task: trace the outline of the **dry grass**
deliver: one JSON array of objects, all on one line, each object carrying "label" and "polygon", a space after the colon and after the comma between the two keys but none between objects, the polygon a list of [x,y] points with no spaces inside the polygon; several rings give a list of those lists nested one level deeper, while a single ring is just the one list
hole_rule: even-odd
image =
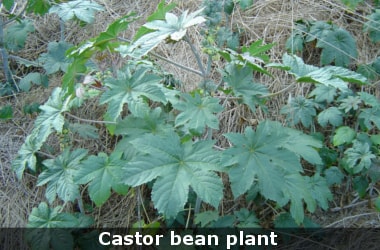
[{"label": "dry grass", "polygon": [[[257,0],[252,8],[244,12],[236,11],[233,15],[233,24],[245,31],[243,40],[246,45],[258,39],[263,39],[265,43],[277,43],[270,53],[271,61],[280,62],[284,50],[284,45],[292,30],[294,21],[299,19],[332,21],[353,33],[358,39],[359,57],[358,62],[367,62],[380,54],[377,46],[369,46],[368,38],[363,35],[361,25],[365,20],[365,16],[370,13],[370,8],[364,5],[355,13],[349,13],[338,0]],[[21,227],[26,225],[28,213],[44,199],[44,189],[36,187],[36,177],[27,174],[22,181],[17,180],[10,167],[11,163],[32,127],[33,119],[23,114],[21,110],[24,104],[34,101],[42,103],[48,98],[50,89],[42,91],[38,88],[37,92],[16,95],[16,97],[1,97],[0,101],[1,105],[12,104],[16,110],[15,118],[11,121],[0,123],[0,187],[0,222],[2,227]],[[293,78],[283,72],[273,70],[273,79],[267,76],[257,75],[256,80],[266,85],[273,92],[278,92],[289,86],[291,87],[269,101],[270,113],[266,114],[259,109],[255,114],[243,107],[239,107],[232,102],[226,104],[228,110],[221,115],[221,133],[242,131],[247,126],[254,126],[258,121],[268,118],[283,122],[283,118],[278,112],[285,103],[289,95],[307,95],[311,85],[306,84],[296,85]],[[79,29],[72,23],[67,26],[65,36],[69,42],[76,44],[101,32],[114,20],[132,11],[141,15],[141,19],[132,24],[123,37],[130,39],[143,22],[146,16],[153,12],[159,1],[99,0],[105,7],[106,11],[97,15],[96,23]],[[115,194],[101,208],[95,208],[91,213],[96,219],[98,227],[125,227],[137,221],[136,206],[136,193],[132,192],[128,195],[122,197]],[[315,219],[323,225],[331,225],[345,227],[380,227],[380,220],[377,214],[367,214],[371,211],[366,204],[332,213],[316,212]],[[21,56],[33,60],[45,49],[49,41],[59,40],[59,22],[55,16],[47,15],[43,17],[34,17],[37,32],[29,37],[27,46]],[[187,44],[179,43],[174,45],[166,44],[159,46],[155,52],[164,57],[192,68],[196,69],[196,61]],[[159,59],[154,59],[163,69],[179,78],[184,90],[190,90],[200,81],[200,77]],[[101,130],[101,139],[94,141],[76,141],[78,145],[87,146],[92,152],[112,150],[116,139],[109,136],[105,130]],[[87,119],[100,119],[103,110],[93,103],[84,108],[78,115]],[[174,12],[179,12],[185,9],[196,10],[203,1],[197,0],[177,1],[178,5]],[[189,34],[194,45],[199,48],[202,39],[198,31],[193,28]],[[237,201],[226,199],[223,204],[225,211],[236,206]],[[306,52],[302,55],[308,63],[318,63],[318,59],[310,58],[311,54]],[[339,196],[332,206],[348,205],[352,198],[351,196],[341,204]],[[152,204],[146,204],[147,217],[152,216]],[[226,141],[220,139],[219,146],[228,146]],[[212,74],[216,79],[220,77],[216,69]],[[52,86],[60,85],[58,76]],[[26,69],[21,67],[18,73],[22,75]],[[110,58],[120,64],[120,58]],[[144,197],[149,192],[142,192]]]}]

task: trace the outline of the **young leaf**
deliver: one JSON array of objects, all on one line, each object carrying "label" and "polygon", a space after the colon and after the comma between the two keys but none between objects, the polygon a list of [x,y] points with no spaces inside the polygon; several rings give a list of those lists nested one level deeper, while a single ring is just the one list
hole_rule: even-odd
[{"label": "young leaf", "polygon": [[260,97],[269,93],[266,87],[253,81],[253,72],[251,68],[247,67],[242,67],[238,65],[234,64],[229,64],[226,68],[223,76],[225,81],[228,85],[232,89],[235,96],[238,97],[242,97],[242,101],[253,111],[257,110],[255,106],[261,103]]},{"label": "young leaf", "polygon": [[23,48],[24,48],[25,42],[27,38],[28,34],[35,31],[35,29],[32,21],[27,19],[24,19],[19,22],[13,24],[6,28],[4,35],[5,42],[5,46],[10,50],[17,51]]},{"label": "young leaf", "polygon": [[202,23],[207,20],[202,17],[198,15],[204,10],[202,9],[188,15],[188,12],[186,11],[179,17],[171,13],[166,13],[165,20],[155,20],[147,23],[143,26],[154,31],[144,35],[140,37],[129,46],[120,46],[118,50],[119,50],[122,56],[131,56],[135,58],[140,58],[148,53],[153,49],[160,43],[166,39],[169,38],[174,41],[178,41],[182,39],[186,34],[187,29],[191,26],[196,25]]},{"label": "young leaf", "polygon": [[210,96],[202,97],[197,93],[193,96],[186,94],[182,94],[183,101],[176,103],[173,107],[178,110],[183,111],[175,118],[175,126],[183,126],[190,130],[194,130],[200,133],[202,133],[207,126],[214,129],[219,129],[219,121],[217,116],[215,115],[223,110],[223,107],[219,104],[219,100]]},{"label": "young leaf", "polygon": [[242,228],[260,228],[258,219],[253,211],[250,211],[246,208],[242,208],[238,211],[235,211],[234,214],[236,217],[238,221],[237,227]]},{"label": "young leaf", "polygon": [[336,88],[332,86],[328,86],[321,84],[317,84],[315,89],[308,95],[313,96],[314,96],[314,99],[316,102],[323,103],[325,102],[330,103],[334,101],[335,97],[337,94],[337,90]]},{"label": "young leaf", "polygon": [[340,99],[341,104],[339,106],[340,109],[345,109],[343,110],[347,113],[352,110],[358,110],[359,106],[360,105],[362,101],[359,96],[348,96],[348,97],[341,100]]},{"label": "young leaf", "polygon": [[334,146],[338,146],[343,144],[347,144],[351,143],[354,139],[356,135],[356,132],[351,128],[347,126],[342,126],[335,130],[335,134],[333,138],[333,144]]},{"label": "young leaf", "polygon": [[323,49],[321,55],[321,65],[327,65],[334,62],[336,66],[341,66],[345,67],[348,66],[351,60],[357,58],[357,53],[356,44],[355,40],[349,32],[343,29],[339,28],[335,29],[324,36],[324,38],[319,40],[318,41],[316,46]]},{"label": "young leaf", "polygon": [[123,71],[118,71],[117,78],[109,78],[105,80],[105,85],[110,88],[100,97],[100,103],[103,104],[108,103],[108,108],[106,114],[112,121],[116,120],[122,110],[124,104],[128,102],[128,105],[134,105],[141,102],[141,97],[144,96],[154,101],[165,103],[167,102],[166,97],[162,90],[162,86],[160,83],[161,78],[156,75],[149,73],[149,69],[143,67],[139,67],[134,71],[128,67],[125,67]]},{"label": "young leaf", "polygon": [[3,0],[2,3],[6,9],[6,10],[10,11],[14,4],[14,0]]},{"label": "young leaf", "polygon": [[130,142],[135,148],[144,154],[140,155],[133,161],[127,163],[124,169],[123,182],[132,186],[138,186],[156,179],[152,192],[152,199],[159,212],[170,218],[174,218],[183,207],[188,197],[189,187],[190,185],[201,199],[215,207],[217,207],[223,195],[223,187],[221,179],[213,172],[222,170],[218,165],[218,153],[212,149],[214,141],[199,141],[197,142],[189,141],[181,143],[178,134],[171,132],[165,135],[157,136],[147,134],[144,136],[136,139]]},{"label": "young leaf", "polygon": [[364,31],[368,32],[370,38],[373,43],[380,41],[380,32],[379,28],[380,18],[380,10],[378,9],[373,13],[369,16],[368,15],[368,20],[364,25]]},{"label": "young leaf", "polygon": [[353,146],[345,151],[345,157],[347,165],[346,167],[347,167],[353,170],[353,173],[358,173],[362,171],[364,169],[368,169],[370,168],[372,163],[372,159],[377,157],[370,151],[369,143],[364,143],[357,140],[353,140]]},{"label": "young leaf", "polygon": [[76,1],[64,2],[66,3],[61,3],[50,8],[49,13],[56,13],[62,20],[66,22],[74,18],[78,18],[78,19],[87,23],[93,23],[95,18],[95,12],[99,11],[103,11],[104,9],[102,6],[95,2],[86,0],[74,0]]},{"label": "young leaf", "polygon": [[342,125],[343,121],[343,115],[341,111],[338,108],[334,107],[329,107],[328,109],[324,110],[320,113],[318,115],[318,122],[322,127],[326,127],[328,123],[336,127]]},{"label": "young leaf", "polygon": [[75,172],[78,168],[79,163],[87,154],[87,150],[81,149],[77,149],[71,152],[67,148],[62,154],[58,156],[54,159],[49,159],[42,162],[47,167],[38,177],[37,186],[41,186],[47,184],[45,195],[50,204],[55,201],[56,195],[65,202],[69,201],[73,201],[80,197],[79,187],[74,181],[74,176]]},{"label": "young leaf", "polygon": [[344,179],[344,175],[341,170],[337,167],[330,167],[324,171],[324,173],[328,187],[329,186],[336,184],[338,185],[341,184],[343,179]]},{"label": "young leaf", "polygon": [[64,72],[66,72],[70,63],[74,60],[65,56],[65,54],[68,49],[72,47],[72,44],[66,43],[65,41],[61,41],[59,42],[50,42],[48,45],[48,52],[46,53],[41,54],[39,58],[38,57],[38,62],[42,64],[47,74],[52,74],[57,72],[61,70]]},{"label": "young leaf", "polygon": [[302,96],[298,96],[292,99],[291,99],[290,103],[289,103],[281,109],[281,114],[286,114],[287,116],[287,121],[288,121],[293,125],[297,125],[300,121],[304,127],[310,127],[313,121],[313,119],[316,115],[315,105],[313,101],[305,98]]},{"label": "young leaf", "polygon": [[309,185],[313,197],[317,202],[317,203],[321,208],[325,210],[328,209],[329,205],[328,206],[328,201],[331,201],[333,198],[332,194],[329,188],[328,189],[327,179],[321,176],[317,173],[311,177],[305,176],[306,180]]},{"label": "young leaf", "polygon": [[310,42],[315,40],[315,39],[319,40],[323,40],[333,29],[334,26],[330,24],[323,21],[318,21],[311,23],[310,29],[307,35],[306,42]]},{"label": "young leaf", "polygon": [[121,183],[123,172],[122,167],[127,163],[120,159],[121,154],[116,151],[108,157],[105,153],[101,153],[97,156],[91,156],[87,159],[83,161],[78,169],[75,174],[75,179],[76,183],[81,184],[85,184],[89,183],[89,194],[91,198],[97,206],[102,206],[110,196],[111,192],[111,188],[120,194],[124,194],[125,195],[128,191],[128,186]]}]

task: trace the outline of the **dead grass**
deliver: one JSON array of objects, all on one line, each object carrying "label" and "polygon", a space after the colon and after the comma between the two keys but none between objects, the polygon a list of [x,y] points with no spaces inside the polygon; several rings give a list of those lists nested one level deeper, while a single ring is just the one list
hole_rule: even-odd
[{"label": "dead grass", "polygon": [[[244,31],[243,40],[246,45],[259,39],[263,39],[265,43],[277,43],[270,53],[271,61],[279,63],[285,50],[284,45],[292,30],[294,21],[299,19],[332,21],[348,30],[358,38],[359,57],[357,63],[368,62],[380,54],[378,47],[369,45],[368,38],[363,35],[361,26],[371,9],[365,5],[353,13],[347,12],[345,7],[338,0],[257,0],[252,8],[244,12],[236,10],[233,15],[233,24]],[[0,123],[0,222],[2,227],[22,227],[26,225],[28,216],[31,210],[44,200],[44,189],[36,187],[36,177],[28,174],[20,182],[15,176],[10,166],[25,138],[31,130],[34,118],[22,114],[22,106],[33,101],[42,103],[47,100],[50,90],[38,89],[26,94],[19,94],[14,97],[0,97],[0,105],[11,104],[16,111],[14,120]],[[268,103],[271,112],[265,114],[260,108],[255,114],[233,102],[227,103],[227,110],[221,116],[221,133],[232,132],[242,132],[246,126],[255,126],[259,121],[269,118],[283,122],[283,118],[279,113],[280,108],[285,104],[289,96],[307,95],[311,86],[307,84],[294,84],[294,79],[282,71],[272,70],[273,78],[261,75],[256,75],[256,80],[266,85],[273,93],[282,92]],[[79,30],[73,22],[66,27],[65,36],[69,42],[74,44],[98,34],[106,28],[109,23],[133,10],[141,16],[121,37],[131,39],[147,16],[154,11],[159,1],[99,0],[105,7],[106,11],[98,14],[95,23]],[[127,196],[113,195],[106,204],[89,212],[94,216],[98,227],[125,227],[137,221],[136,202],[136,195],[132,190]],[[380,227],[380,218],[365,203],[361,205],[333,212],[320,211],[313,215],[315,220],[324,226],[355,227]],[[59,22],[55,16],[47,15],[43,17],[34,17],[37,32],[29,37],[27,46],[21,56],[33,60],[45,49],[49,41],[59,40]],[[197,70],[195,57],[186,43],[164,44],[156,49],[155,53],[186,66]],[[182,84],[182,88],[187,91],[195,87],[201,79],[198,75],[180,69],[160,59],[154,59],[164,70],[178,77]],[[117,138],[112,138],[105,130],[101,130],[101,139],[96,141],[76,141],[78,145],[88,148],[93,152],[112,150]],[[104,110],[94,104],[90,104],[76,115],[88,119],[100,119]],[[185,9],[196,10],[201,5],[201,0],[169,1],[178,3],[175,13]],[[189,34],[193,44],[199,48],[202,39],[198,31],[193,28]],[[224,212],[235,208],[238,202],[226,197],[223,206]],[[341,197],[337,197],[333,206],[345,206],[353,200],[351,196],[341,203]],[[312,58],[306,52],[302,55],[306,61],[318,64],[318,59]],[[146,218],[154,214],[151,204],[146,204],[147,213]],[[228,147],[227,141],[220,139],[218,143],[221,147]],[[60,78],[56,77],[52,86],[60,86]],[[220,78],[216,69],[212,76],[216,79]],[[120,65],[123,59],[113,58]],[[379,96],[377,88],[372,88],[374,92]],[[23,68],[18,73],[22,74],[27,69]],[[146,197],[149,193],[145,191],[142,196]],[[85,203],[90,201],[85,196]],[[280,91],[289,87],[285,92]]]}]

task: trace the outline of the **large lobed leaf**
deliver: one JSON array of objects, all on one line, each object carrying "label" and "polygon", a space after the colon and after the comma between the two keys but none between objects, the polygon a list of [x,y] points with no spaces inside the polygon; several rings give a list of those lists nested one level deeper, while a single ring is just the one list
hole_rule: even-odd
[{"label": "large lobed leaf", "polygon": [[80,197],[79,185],[74,182],[75,171],[77,170],[80,162],[87,154],[87,150],[81,149],[77,149],[71,152],[67,148],[62,154],[53,159],[44,160],[43,164],[47,167],[38,177],[37,186],[41,186],[47,183],[47,187],[45,195],[50,204],[55,201],[56,195],[65,202],[72,201],[72,202]]},{"label": "large lobed leaf", "polygon": [[131,141],[131,144],[142,153],[132,161],[127,163],[124,169],[123,182],[132,186],[137,186],[155,180],[152,191],[152,199],[158,211],[168,217],[174,218],[183,208],[188,198],[189,186],[191,186],[201,199],[215,207],[217,207],[223,195],[223,188],[222,181],[214,171],[218,171],[222,170],[218,165],[218,152],[212,149],[214,141],[201,141],[195,142],[189,141],[181,143],[178,135],[172,131],[163,135],[158,136],[152,135],[146,135]]},{"label": "large lobed leaf", "polygon": [[246,66],[243,67],[239,65],[233,64],[229,64],[226,68],[223,76],[225,81],[232,90],[235,96],[242,98],[242,102],[246,104],[252,111],[255,111],[257,105],[261,104],[262,100],[262,96],[268,94],[268,90],[264,85],[254,82],[253,77],[253,71],[250,67]]},{"label": "large lobed leaf", "polygon": [[[110,88],[100,97],[100,103],[103,104],[108,103],[108,108],[106,114],[112,121],[116,120],[122,110],[124,104],[126,103],[131,106],[141,102],[143,95],[151,100],[166,103],[167,101],[166,97],[163,91],[162,85],[160,84],[161,78],[156,75],[149,73],[149,69],[143,67],[139,67],[133,70],[126,66],[123,71],[118,71],[117,78],[106,78],[105,85]],[[134,108],[129,110],[133,112]]]},{"label": "large lobed leaf", "polygon": [[89,183],[89,194],[91,198],[97,206],[101,206],[110,196],[111,192],[111,188],[120,194],[126,194],[128,191],[128,186],[121,183],[121,177],[123,174],[122,168],[125,164],[125,161],[121,159],[121,154],[115,150],[110,156],[100,152],[98,156],[91,156],[87,159],[82,162],[78,170],[75,174],[75,182],[79,184],[85,184]]},{"label": "large lobed leaf", "polygon": [[175,109],[182,111],[176,118],[175,121],[176,126],[184,126],[188,129],[197,131],[198,133],[202,133],[207,126],[214,129],[219,129],[219,122],[218,118],[216,114],[222,111],[223,107],[219,103],[219,99],[208,96],[202,98],[197,92],[193,97],[189,94],[182,94],[183,100],[173,105]]},{"label": "large lobed leaf", "polygon": [[[265,198],[276,201],[279,205],[283,206],[290,202],[290,206],[291,214],[298,223],[302,222],[304,217],[303,208],[303,199],[306,203],[309,211],[314,211],[316,206],[316,202],[311,191],[313,189],[302,174],[302,167],[300,163],[300,156],[314,164],[321,164],[322,162],[316,150],[322,146],[320,142],[309,136],[305,135],[298,131],[288,128],[283,128],[279,123],[267,121],[259,124],[255,132],[249,127],[247,127],[244,134],[231,133],[224,135],[230,140],[234,146],[228,149],[223,152],[222,161],[225,166],[229,166],[229,177],[231,184],[232,191],[235,197],[243,194],[249,190],[254,183],[257,184],[260,192]],[[326,195],[320,199],[322,203],[331,196]]]}]

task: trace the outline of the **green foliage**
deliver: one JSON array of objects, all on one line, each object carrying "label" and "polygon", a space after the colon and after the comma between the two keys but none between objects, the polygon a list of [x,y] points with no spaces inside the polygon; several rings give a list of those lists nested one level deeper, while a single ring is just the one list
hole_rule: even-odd
[{"label": "green foliage", "polygon": [[[302,200],[306,202],[309,211],[314,211],[316,204],[316,198],[325,206],[324,199],[331,199],[331,194],[325,190],[317,191],[305,177],[301,175],[302,167],[299,161],[299,157],[309,153],[306,145],[319,146],[312,137],[306,138],[310,144],[297,140],[292,140],[295,131],[289,129],[285,130],[277,123],[267,121],[259,124],[255,132],[249,126],[245,131],[244,135],[234,133],[230,133],[225,135],[232,143],[234,147],[224,151],[222,161],[225,166],[230,166],[229,173],[232,191],[235,197],[236,197],[248,191],[252,184],[257,182],[259,187],[260,193],[266,198],[276,201],[281,207],[290,202],[290,210],[293,217],[299,224],[303,221],[304,216]],[[311,163],[319,163],[320,159]],[[314,196],[311,191],[315,190]]]},{"label": "green foliage", "polygon": [[317,40],[316,47],[321,48],[322,50],[320,61],[321,65],[328,65],[332,63],[336,66],[340,66],[347,67],[350,63],[352,59],[356,59],[357,55],[356,41],[349,32],[332,24],[321,21],[306,21],[300,20],[296,22],[296,29],[286,43],[286,50],[293,52],[302,51],[306,43],[308,43]]},{"label": "green foliage", "polygon": [[223,76],[225,81],[228,85],[227,86],[231,88],[235,96],[242,98],[242,102],[248,106],[252,111],[256,111],[256,106],[262,102],[261,97],[269,93],[266,87],[258,83],[255,83],[253,79],[253,70],[249,67],[244,67],[234,64],[228,64],[225,69]]},{"label": "green foliage", "polygon": [[129,46],[122,45],[118,49],[123,56],[131,56],[135,58],[140,58],[148,53],[166,39],[169,39],[173,41],[177,42],[183,38],[186,34],[187,28],[201,23],[205,21],[204,17],[198,16],[203,10],[199,10],[188,15],[186,11],[179,17],[169,12],[165,14],[165,20],[154,20],[145,24],[144,27],[152,31],[140,37]]},{"label": "green foliage", "polygon": [[51,6],[51,1],[47,0],[28,0],[26,9],[28,13],[32,12],[36,14],[42,15],[47,14]]},{"label": "green foliage", "polygon": [[72,45],[63,41],[59,41],[61,42],[52,42],[48,44],[48,52],[46,53],[42,53],[38,59],[38,62],[42,64],[47,74],[52,74],[57,72],[61,70],[66,73],[68,67],[72,61],[72,59],[65,57],[65,53],[68,49],[72,47]]},{"label": "green foliage", "polygon": [[[62,87],[56,88],[44,105],[37,104],[35,110],[40,112],[31,131],[11,166],[20,180],[25,170],[30,170],[37,175],[37,186],[47,185],[45,195],[49,203],[56,202],[57,196],[64,204],[77,202],[82,214],[61,213],[62,207],[50,208],[44,202],[30,214],[28,227],[75,227],[90,226],[92,221],[83,215],[82,194],[97,206],[105,204],[113,191],[121,195],[135,195],[134,187],[145,185],[151,195],[151,202],[162,216],[147,224],[141,217],[134,225],[146,227],[164,225],[160,220],[166,220],[166,225],[185,224],[184,214],[194,215],[194,224],[203,227],[259,227],[261,223],[253,211],[244,208],[222,215],[219,209],[225,190],[231,190],[235,199],[242,195],[247,202],[270,204],[277,215],[273,224],[277,227],[317,227],[304,213],[313,213],[317,208],[328,209],[332,194],[329,188],[334,185],[341,185],[344,179],[352,180],[352,185],[361,197],[365,197],[368,186],[379,181],[378,157],[380,141],[377,131],[380,127],[380,104],[377,98],[368,92],[351,90],[352,86],[368,85],[380,72],[378,58],[363,66],[357,73],[346,68],[356,56],[356,42],[347,31],[328,22],[299,20],[286,46],[293,51],[301,51],[309,43],[314,43],[321,51],[321,67],[306,64],[301,57],[284,53],[281,63],[269,63],[269,51],[275,44],[265,44],[260,39],[248,45],[240,46],[240,29],[232,23],[235,7],[246,11],[254,2],[250,0],[204,1],[204,8],[192,13],[172,14],[174,4],[165,5],[166,1],[162,0],[154,13],[147,18],[147,23],[140,27],[130,43],[118,37],[134,19],[134,14],[129,14],[115,21],[97,36],[73,46],[62,41],[48,44],[48,52],[40,55],[37,62],[17,61],[33,67],[41,63],[47,74],[63,71]],[[278,93],[270,94],[268,88],[256,81],[262,74],[272,77],[268,67],[277,68],[294,76],[294,84],[311,85],[310,96],[289,96],[288,103],[281,110],[292,129],[274,121],[263,119],[256,124],[239,124],[239,130],[224,134],[225,138],[221,138],[221,132],[232,130],[220,127],[220,119],[233,110],[238,118],[245,119],[246,112],[254,117],[256,111],[266,110],[265,103]],[[197,60],[199,71],[185,66],[178,66],[201,76],[201,82],[194,82],[195,89],[188,91],[189,87],[170,83],[178,81],[175,75],[164,72],[148,55],[159,43],[186,42]],[[48,137],[55,132],[59,138],[80,136],[88,140],[98,140],[103,125],[116,141],[103,152],[98,151],[88,155],[90,150],[62,147],[48,159],[42,160],[43,168],[37,168],[37,158],[49,155],[40,151],[48,146]],[[56,4],[48,12],[58,14],[64,22],[75,18],[88,23],[93,22],[95,12],[104,8],[92,1],[70,1]],[[90,99],[92,105],[106,105],[107,109],[96,126],[85,123],[95,121],[79,118],[81,123],[73,121],[76,116],[70,115],[71,109],[83,109]],[[91,59],[104,51],[115,57],[129,57],[121,68],[104,72],[91,65]],[[67,248],[74,248],[73,235],[69,232],[54,235],[31,233],[29,238],[35,247],[54,246],[57,237],[67,238]],[[198,25],[204,37],[202,50],[208,58],[207,65],[186,34],[189,28]],[[20,82],[20,87],[27,91],[34,84],[47,84],[46,76],[33,72]],[[51,4],[44,0],[29,0],[27,10],[40,14],[45,13]],[[83,76],[96,76],[102,85],[101,90],[94,90],[92,85],[78,79]],[[365,30],[371,34],[374,19],[369,19]],[[32,29],[26,25],[16,29],[20,33]],[[75,96],[76,88],[86,92]],[[19,36],[19,44],[23,46],[24,37]],[[306,129],[294,129],[301,123]],[[201,201],[211,206],[199,206]],[[215,69],[222,61],[224,66]],[[8,9],[12,1],[6,1]],[[250,110],[241,107],[246,104]],[[360,72],[368,72],[364,77]]]},{"label": "green foliage", "polygon": [[351,9],[354,10],[357,6],[360,3],[364,1],[362,0],[340,0]]},{"label": "green foliage", "polygon": [[175,217],[183,208],[187,200],[190,185],[200,198],[211,205],[217,207],[222,197],[222,181],[214,171],[219,171],[223,170],[218,163],[218,152],[212,149],[214,141],[204,140],[196,142],[189,141],[181,143],[179,136],[175,132],[170,132],[164,135],[158,136],[148,134],[131,141],[132,145],[143,154],[139,155],[134,160],[127,163],[124,169],[123,181],[127,184],[133,186],[137,186],[155,180],[152,191],[152,199],[158,211],[169,218]]},{"label": "green foliage", "polygon": [[315,103],[311,100],[307,99],[302,96],[297,96],[299,97],[292,98],[288,104],[281,109],[281,113],[283,114],[287,114],[287,121],[293,126],[301,122],[304,127],[309,127],[312,125],[313,119],[316,115]]},{"label": "green foliage", "polygon": [[53,6],[49,9],[49,13],[55,13],[65,22],[70,20],[76,18],[87,23],[93,23],[95,18],[95,13],[98,11],[103,11],[104,9],[102,6],[95,2],[86,0],[74,0],[76,1],[71,1],[58,4]]},{"label": "green foliage", "polygon": [[378,27],[379,27],[380,19],[380,9],[376,9],[375,12],[368,16],[368,20],[364,25],[364,31],[368,32],[371,41],[375,43],[380,41],[380,31]]},{"label": "green foliage", "polygon": [[193,130],[200,134],[203,132],[206,126],[215,129],[219,129],[219,120],[215,114],[220,112],[224,109],[219,103],[218,99],[206,96],[202,98],[197,92],[194,96],[187,94],[182,94],[183,101],[181,101],[173,105],[174,108],[182,112],[176,117],[175,122],[175,126],[183,126],[190,131]]},{"label": "green foliage", "polygon": [[71,152],[67,148],[62,154],[58,156],[54,159],[49,159],[42,162],[46,168],[38,177],[37,185],[40,186],[47,184],[45,195],[50,204],[54,202],[56,198],[56,194],[62,200],[66,202],[69,201],[73,201],[76,199],[80,198],[79,187],[74,181],[75,172],[78,168],[78,165],[83,158],[87,155],[87,150],[81,149],[77,149]]},{"label": "green foliage", "polygon": [[32,249],[74,249],[74,238],[72,233],[75,228],[88,227],[93,224],[92,218],[82,214],[61,213],[62,208],[60,206],[53,208],[48,207],[47,203],[41,202],[37,208],[34,208],[29,216],[26,233],[26,240],[32,247]]},{"label": "green foliage", "polygon": [[17,23],[12,24],[5,29],[4,39],[5,41],[5,45],[8,50],[17,51],[23,48],[24,48],[26,39],[27,39],[28,34],[35,31],[34,25],[32,21],[27,19],[24,19]]},{"label": "green foliage", "polygon": [[146,97],[154,101],[157,101],[165,104],[167,100],[161,84],[160,85],[161,78],[154,74],[150,73],[148,68],[141,66],[135,69],[126,66],[123,71],[118,71],[117,78],[109,78],[105,80],[105,85],[110,88],[101,96],[100,103],[103,104],[108,103],[108,108],[105,115],[113,121],[116,120],[122,110],[124,103],[127,103],[131,112],[135,110],[134,106],[139,105],[143,101],[142,96]]},{"label": "green foliage", "polygon": [[101,206],[110,196],[111,192],[110,193],[111,188],[117,192],[117,193],[125,195],[128,191],[129,187],[121,183],[124,172],[121,168],[127,163],[121,159],[121,154],[115,151],[109,157],[105,154],[100,152],[98,156],[91,156],[82,162],[79,167],[77,172],[75,174],[76,183],[83,184],[89,183],[89,186],[88,186],[90,198],[94,201],[97,206]]},{"label": "green foliage", "polygon": [[13,111],[12,106],[8,105],[5,106],[0,108],[0,119],[2,120],[11,119],[13,116]]},{"label": "green foliage", "polygon": [[27,92],[29,91],[32,85],[32,84],[41,85],[45,87],[49,86],[48,85],[48,77],[45,75],[40,73],[34,72],[27,74],[24,78],[20,80],[19,84],[19,88],[24,91]]}]

